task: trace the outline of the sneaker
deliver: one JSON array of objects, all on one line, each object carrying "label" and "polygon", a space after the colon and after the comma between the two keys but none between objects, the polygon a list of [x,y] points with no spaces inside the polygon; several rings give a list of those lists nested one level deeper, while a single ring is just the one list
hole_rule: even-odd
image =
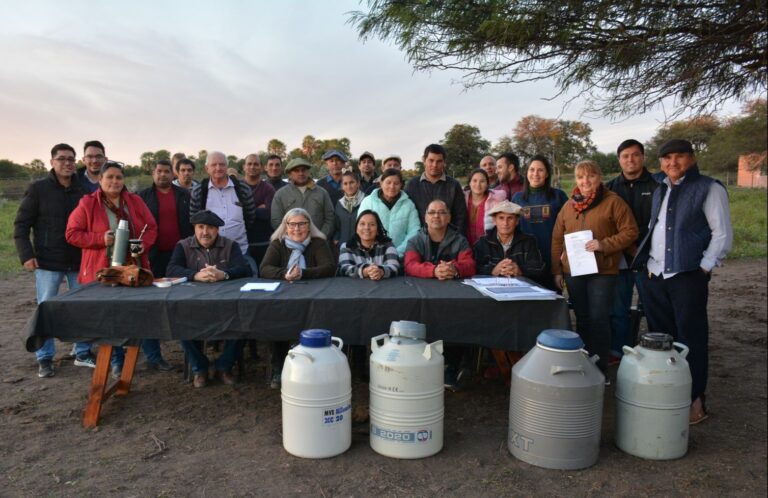
[{"label": "sneaker", "polygon": [[172,365],[165,360],[161,359],[156,362],[146,362],[147,369],[160,371],[164,372],[168,372],[175,371],[176,367]]},{"label": "sneaker", "polygon": [[54,377],[55,373],[51,360],[40,360],[39,362],[38,377],[41,378]]},{"label": "sneaker", "polygon": [[270,389],[280,389],[281,387],[281,373],[279,372],[274,372],[271,377],[269,385]]},{"label": "sneaker", "polygon": [[74,365],[83,367],[96,368],[96,359],[91,353],[87,353],[80,356],[76,356],[74,361]]},{"label": "sneaker", "polygon": [[121,376],[122,372],[122,366],[120,365],[112,365],[111,370],[111,377],[116,380],[119,380]]}]

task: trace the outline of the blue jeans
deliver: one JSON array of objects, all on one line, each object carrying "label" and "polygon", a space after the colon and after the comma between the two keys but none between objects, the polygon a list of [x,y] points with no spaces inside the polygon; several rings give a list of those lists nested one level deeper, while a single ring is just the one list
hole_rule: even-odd
[{"label": "blue jeans", "polygon": [[576,316],[576,328],[583,341],[588,352],[599,356],[598,366],[604,371],[606,370],[611,336],[610,315],[614,300],[614,291],[616,280],[616,275],[606,275],[595,274],[575,277],[565,276],[569,296]]},{"label": "blue jeans", "polygon": [[[229,372],[233,367],[239,353],[244,344],[244,341],[238,340],[225,340],[223,343],[223,349],[215,362],[214,367],[217,372]],[[191,367],[193,374],[206,374],[209,367],[209,361],[207,356],[198,346],[197,341],[182,340],[181,343]]]},{"label": "blue jeans", "polygon": [[[39,304],[57,295],[62,281],[66,280],[69,291],[80,286],[77,280],[78,275],[78,271],[69,272],[45,270],[38,268],[35,272],[36,295],[37,303]],[[42,347],[35,352],[37,361],[46,360],[52,360],[55,355],[55,344],[53,338],[49,338],[44,343]],[[75,343],[75,355],[82,355],[90,352],[90,343]]]},{"label": "blue jeans", "polygon": [[611,313],[611,327],[612,331],[610,352],[619,357],[623,356],[622,346],[627,345],[634,346],[637,342],[637,337],[631,337],[631,320],[630,315],[632,302],[633,288],[637,287],[638,293],[638,303],[645,303],[643,298],[644,292],[640,279],[647,273],[643,271],[620,270],[616,283],[614,304]]}]

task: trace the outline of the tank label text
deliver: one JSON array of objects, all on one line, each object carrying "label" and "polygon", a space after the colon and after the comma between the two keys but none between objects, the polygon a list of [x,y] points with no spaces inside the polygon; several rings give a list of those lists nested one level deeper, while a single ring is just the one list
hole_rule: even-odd
[{"label": "tank label text", "polygon": [[348,404],[333,408],[328,408],[323,410],[323,425],[330,425],[337,424],[343,422],[345,417],[345,413],[351,410],[351,404]]},{"label": "tank label text", "polygon": [[426,443],[432,440],[432,431],[426,428],[413,431],[397,431],[384,428],[371,424],[370,429],[370,435],[389,441],[401,443]]}]

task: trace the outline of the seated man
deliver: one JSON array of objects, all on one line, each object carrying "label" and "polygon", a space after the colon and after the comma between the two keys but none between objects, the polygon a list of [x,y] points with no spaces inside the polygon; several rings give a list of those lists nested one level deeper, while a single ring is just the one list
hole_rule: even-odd
[{"label": "seated man", "polygon": [[545,267],[535,238],[522,232],[519,227],[519,219],[522,207],[509,201],[502,201],[489,211],[494,227],[486,232],[476,243],[473,249],[474,257],[477,267],[477,274],[512,277],[523,276],[535,280],[543,277]]},{"label": "seated man", "polygon": [[[177,244],[172,255],[166,271],[167,277],[187,277],[188,281],[207,282],[215,282],[252,276],[252,270],[243,255],[238,244],[232,240],[218,235],[219,227],[224,226],[224,221],[214,213],[208,210],[202,210],[191,216],[190,221],[194,227],[194,235],[181,240]],[[183,340],[181,344],[191,365],[194,376],[193,385],[197,388],[204,387],[208,379],[208,358],[193,341]],[[223,384],[232,385],[236,382],[231,370],[237,355],[237,348],[242,345],[241,341],[227,340],[222,353],[215,362],[215,369]]]},{"label": "seated man", "polygon": [[[434,200],[428,204],[425,217],[426,227],[421,229],[415,236],[408,241],[404,258],[406,275],[423,278],[435,278],[439,280],[446,280],[473,276],[475,272],[475,262],[467,239],[449,224],[451,218],[449,210],[445,202],[441,200]],[[446,344],[444,353],[445,361],[444,386],[453,391],[458,390],[460,382],[470,373],[469,369],[460,368],[463,358],[469,358],[470,352],[467,347]]]}]

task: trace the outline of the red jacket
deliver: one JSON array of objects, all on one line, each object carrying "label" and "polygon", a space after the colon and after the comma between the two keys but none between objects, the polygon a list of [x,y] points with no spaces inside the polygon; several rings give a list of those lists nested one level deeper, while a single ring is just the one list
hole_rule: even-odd
[{"label": "red jacket", "polygon": [[430,261],[436,260],[451,261],[457,269],[461,278],[472,277],[475,273],[476,267],[471,248],[465,237],[461,235],[453,228],[449,227],[445,237],[438,246],[437,255],[432,255],[430,241],[427,229],[423,228],[408,242],[404,259],[405,275],[423,278],[434,278],[434,272],[436,265]]},{"label": "red jacket", "polygon": [[[105,233],[110,230],[106,209],[102,201],[102,191],[99,189],[93,193],[82,198],[79,204],[69,217],[66,229],[66,239],[68,243],[82,249],[82,257],[78,279],[79,283],[88,283],[94,281],[96,272],[100,269],[110,265],[104,240]],[[142,238],[144,247],[144,252],[142,256],[142,267],[149,268],[148,252],[157,240],[157,225],[154,218],[141,197],[124,189],[121,195],[121,202],[127,206],[131,238],[137,237],[146,223],[147,228]]]}]

